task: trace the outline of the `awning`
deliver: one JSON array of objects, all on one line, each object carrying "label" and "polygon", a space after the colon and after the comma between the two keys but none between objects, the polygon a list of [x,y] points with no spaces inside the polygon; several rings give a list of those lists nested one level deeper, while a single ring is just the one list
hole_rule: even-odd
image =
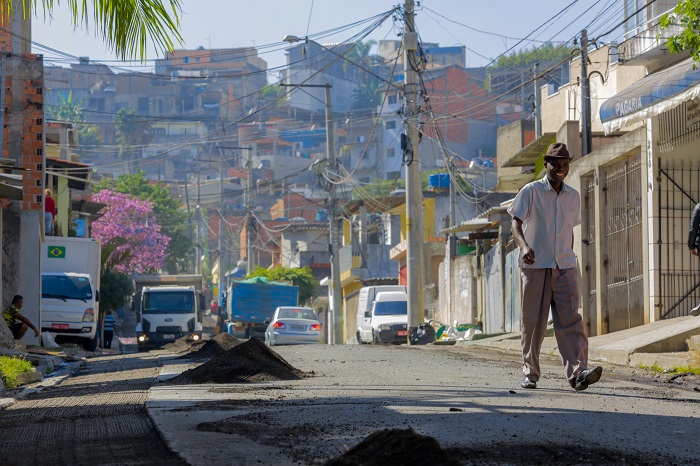
[{"label": "awning", "polygon": [[643,78],[636,82],[602,104],[599,113],[605,134],[609,134],[622,128],[672,109],[687,101],[694,99],[700,95],[700,69],[693,70],[693,59],[688,59],[678,64]]},{"label": "awning", "polygon": [[499,222],[495,222],[488,219],[482,218],[475,218],[463,222],[459,225],[454,226],[447,228],[439,230],[437,233],[441,235],[461,232],[467,232],[478,231],[493,228],[497,226]]}]

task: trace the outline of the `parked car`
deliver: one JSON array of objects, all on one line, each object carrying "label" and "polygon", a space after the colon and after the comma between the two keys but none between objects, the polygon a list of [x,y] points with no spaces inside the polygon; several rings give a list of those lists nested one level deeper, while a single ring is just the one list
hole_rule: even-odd
[{"label": "parked car", "polygon": [[376,297],[380,292],[397,291],[407,293],[407,286],[399,285],[380,285],[376,286],[368,286],[360,289],[358,301],[356,322],[357,324],[356,337],[359,344],[374,342],[374,335],[378,335],[379,331],[378,326],[378,319],[372,319],[372,308]]},{"label": "parked car", "polygon": [[322,328],[317,315],[313,309],[305,307],[282,306],[276,309],[272,319],[268,323],[265,333],[265,344],[269,346],[284,344],[312,344],[321,342]]}]

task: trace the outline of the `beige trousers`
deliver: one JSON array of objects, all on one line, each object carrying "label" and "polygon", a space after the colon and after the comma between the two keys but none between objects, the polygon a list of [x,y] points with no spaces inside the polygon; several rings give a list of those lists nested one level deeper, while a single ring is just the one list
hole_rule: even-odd
[{"label": "beige trousers", "polygon": [[578,312],[579,299],[578,272],[577,268],[565,269],[547,269],[521,268],[522,287],[521,300],[521,338],[524,375],[534,382],[538,381],[541,375],[539,360],[540,351],[546,330],[549,312],[551,306],[555,336],[567,380],[573,380],[580,371],[587,368],[588,352],[588,340],[585,334],[581,315]]}]

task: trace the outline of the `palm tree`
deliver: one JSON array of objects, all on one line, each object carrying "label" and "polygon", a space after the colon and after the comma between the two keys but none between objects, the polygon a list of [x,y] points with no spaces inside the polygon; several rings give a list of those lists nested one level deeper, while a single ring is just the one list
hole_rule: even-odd
[{"label": "palm tree", "polygon": [[[181,0],[62,0],[41,0],[44,17],[51,17],[55,7],[66,7],[70,10],[72,24],[77,27],[89,28],[91,20],[95,32],[105,40],[107,46],[111,49],[123,60],[139,58],[143,62],[146,58],[148,40],[153,43],[158,52],[162,53],[173,50],[175,42],[182,44],[183,40],[178,30],[180,24]],[[25,20],[29,20],[33,14],[37,13],[39,0],[1,0],[0,5],[0,15],[4,16],[6,12],[12,13],[14,2],[21,1],[21,11]]]}]

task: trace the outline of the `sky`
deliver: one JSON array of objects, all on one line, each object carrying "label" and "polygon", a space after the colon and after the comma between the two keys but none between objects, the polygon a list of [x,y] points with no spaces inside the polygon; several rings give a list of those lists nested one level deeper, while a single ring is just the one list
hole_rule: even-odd
[{"label": "sky", "polygon": [[[423,42],[438,43],[442,46],[466,46],[466,67],[483,66],[511,48],[530,48],[546,41],[570,41],[587,27],[591,38],[608,31],[622,19],[622,1],[614,0],[422,0],[417,8],[416,27]],[[280,42],[285,35],[308,36],[321,43],[339,42],[357,38],[371,23],[365,22],[353,28],[343,27],[378,15],[404,2],[399,1],[369,0],[340,1],[336,0],[182,0],[181,34],[186,42],[177,48],[222,48],[256,46],[260,57],[268,61],[268,68],[284,66],[287,44]],[[124,68],[143,69],[141,64],[124,64],[117,61],[116,57],[92,31],[72,28],[65,6],[57,6],[51,19],[45,20],[41,11],[33,20],[32,30],[33,52],[44,54],[45,63],[66,66],[77,61],[76,57],[88,56],[92,60]],[[389,19],[363,40],[398,40],[399,24]],[[152,47],[147,58],[155,59],[160,57]],[[613,33],[600,40],[604,42],[616,39]],[[275,82],[274,73],[270,73],[270,80]],[[557,15],[569,5],[569,10]],[[336,33],[322,33],[342,29]]]}]

